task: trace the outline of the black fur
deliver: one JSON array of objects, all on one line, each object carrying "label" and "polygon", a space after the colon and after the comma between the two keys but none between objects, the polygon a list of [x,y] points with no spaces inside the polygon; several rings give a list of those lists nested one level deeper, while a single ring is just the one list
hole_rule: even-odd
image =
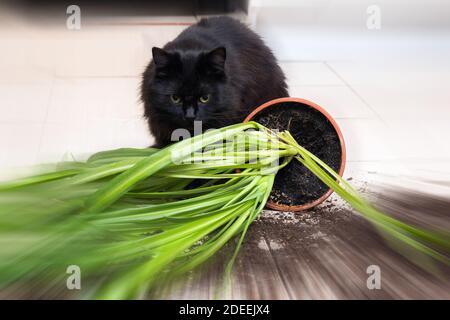
[{"label": "black fur", "polygon": [[[288,95],[284,75],[271,51],[263,42],[260,37],[239,21],[226,17],[217,17],[203,20],[185,30],[176,38],[161,49],[153,48],[153,58],[143,75],[141,95],[150,129],[156,140],[156,145],[161,147],[171,143],[171,134],[174,129],[185,128],[192,131],[194,120],[202,121],[203,130],[222,127],[231,124],[240,122],[256,107],[269,100]],[[198,100],[203,96],[210,98],[205,104]]]}]

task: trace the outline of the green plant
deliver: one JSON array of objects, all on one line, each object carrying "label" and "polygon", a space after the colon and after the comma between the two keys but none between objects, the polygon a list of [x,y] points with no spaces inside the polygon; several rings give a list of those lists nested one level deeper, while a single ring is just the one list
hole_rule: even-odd
[{"label": "green plant", "polygon": [[84,282],[92,283],[88,296],[103,299],[141,298],[157,278],[183,273],[206,261],[234,236],[240,235],[236,250],[227,268],[229,272],[247,230],[263,208],[271,191],[276,172],[295,158],[303,164],[380,229],[427,255],[446,263],[450,262],[439,250],[449,250],[448,235],[439,235],[407,225],[380,212],[363,199],[342,179],[319,159],[297,144],[288,132],[275,133],[254,122],[249,122],[211,131],[177,143],[164,149],[121,149],[97,153],[85,162],[63,163],[54,171],[0,185],[0,287],[22,284],[27,287],[31,280],[46,282],[45,289],[57,289],[64,286],[65,270],[68,265],[78,265],[82,271]]}]

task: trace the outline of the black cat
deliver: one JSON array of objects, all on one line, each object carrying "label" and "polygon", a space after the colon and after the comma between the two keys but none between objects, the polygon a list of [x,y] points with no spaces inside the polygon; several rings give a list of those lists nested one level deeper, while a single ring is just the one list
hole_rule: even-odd
[{"label": "black cat", "polygon": [[202,121],[202,129],[217,128],[240,122],[256,107],[269,100],[288,95],[284,75],[271,51],[263,42],[260,37],[239,21],[228,17],[217,17],[202,20],[186,29],[176,38],[162,48],[152,48],[153,59],[144,72],[141,90],[141,98],[144,103],[145,113],[150,129],[156,140],[156,146],[161,147],[171,143],[171,135],[174,129],[185,128],[192,132],[194,121]]}]

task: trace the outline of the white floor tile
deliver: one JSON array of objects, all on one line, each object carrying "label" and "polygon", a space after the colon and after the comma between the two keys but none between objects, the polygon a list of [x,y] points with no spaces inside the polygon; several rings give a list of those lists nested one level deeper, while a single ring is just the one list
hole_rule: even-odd
[{"label": "white floor tile", "polygon": [[91,154],[100,151],[123,147],[147,147],[153,144],[153,139],[150,135],[145,121],[141,120],[119,119],[111,119],[109,120],[90,120],[86,122],[74,121],[69,121],[53,123],[48,123],[45,125],[41,147],[38,158],[39,162],[56,162],[60,161],[64,158],[73,158],[77,160],[82,160]]},{"label": "white floor tile", "polygon": [[428,59],[425,54],[422,60],[410,61],[390,61],[383,64],[378,61],[364,63],[360,62],[347,63],[329,62],[330,67],[342,77],[345,81],[370,107],[384,121],[388,121],[393,118],[413,122],[419,121],[422,123],[426,121],[446,119],[450,122],[450,109],[448,105],[450,98],[450,63]]},{"label": "white floor tile", "polygon": [[148,147],[153,144],[153,139],[149,132],[147,124],[144,120],[134,119],[123,119],[125,120],[105,121],[88,121],[87,136],[92,137],[87,144],[87,149],[91,152],[95,152],[101,150],[105,150],[123,147],[136,147],[141,148]]},{"label": "white floor tile", "polygon": [[349,61],[333,61],[327,62],[330,68],[340,75],[346,82],[352,86],[358,85],[365,86],[373,86],[407,88],[412,86],[433,89],[449,88],[449,84],[448,79],[450,75],[450,61],[447,59],[439,59],[434,57],[434,52],[427,52],[425,51],[420,54],[416,53],[403,59],[399,58],[391,58],[386,60],[381,57],[373,56],[369,56],[364,59]]},{"label": "white floor tile", "polygon": [[143,108],[139,100],[140,78],[77,78],[75,79],[59,79],[55,81],[52,98],[49,107],[47,121],[52,122],[59,122],[67,120],[74,121],[103,120],[108,119],[138,119],[142,117],[143,113]]},{"label": "white floor tile", "polygon": [[31,83],[27,82],[23,83],[16,83],[0,84],[0,122],[11,122],[15,123],[28,122],[41,123],[45,118],[52,90],[53,81],[50,79],[44,79],[39,83]]},{"label": "white floor tile", "polygon": [[290,96],[303,98],[316,103],[325,109],[335,118],[365,118],[374,117],[374,113],[364,104],[358,96],[347,87],[343,86],[293,86],[289,88]]},{"label": "white floor tile", "polygon": [[68,120],[64,122],[52,123],[47,123],[43,130],[42,141],[38,156],[38,161],[43,163],[52,162],[58,162],[63,159],[68,159],[72,158],[78,160],[83,154],[87,152],[86,146],[88,142],[96,137],[89,137],[87,134],[87,127],[85,122],[75,120],[71,121]]},{"label": "white floor tile", "polygon": [[400,158],[416,160],[432,160],[449,159],[450,163],[450,145],[448,142],[450,138],[450,132],[449,123],[447,119],[433,120],[410,120],[399,118],[388,118],[385,123],[389,126],[390,136],[390,141],[396,145],[396,150]]},{"label": "white floor tile", "polygon": [[57,50],[58,54],[55,58],[55,75],[60,76],[133,76],[142,72],[144,56],[143,49],[142,40],[139,35],[118,35],[110,32],[110,34],[98,35],[87,37],[73,37],[61,42],[57,45]]},{"label": "white floor tile", "polygon": [[376,85],[354,86],[353,89],[368,103],[372,109],[384,119],[395,118],[403,119],[406,121],[420,121],[446,118],[450,122],[450,110],[449,106],[450,96],[450,88],[441,90],[428,88],[421,85],[414,85],[410,84],[409,86],[399,86],[395,85],[385,86]]},{"label": "white floor tile", "polygon": [[160,47],[164,46],[167,42],[171,41],[177,37],[182,31],[188,27],[184,25],[177,26],[152,26],[146,27],[141,30],[141,35],[142,35],[145,52],[147,54],[146,59],[146,63],[148,63],[151,56],[151,48],[155,46]]},{"label": "white floor tile", "polygon": [[1,148],[0,157],[0,165],[1,171],[7,170],[7,168],[13,168],[32,165],[36,164],[36,161],[42,134],[42,124],[29,123],[25,124],[7,123],[0,123],[0,144]]},{"label": "white floor tile", "polygon": [[376,119],[337,119],[337,122],[343,134],[346,145],[347,155],[348,161],[383,161],[395,159],[396,155],[394,148],[390,143],[391,138],[385,125]]},{"label": "white floor tile", "polygon": [[151,58],[151,47],[156,46],[161,47],[176,37],[186,26],[180,25],[172,26],[110,26],[82,32],[73,32],[59,39],[53,37],[48,40],[46,46],[53,61],[56,76],[78,77],[91,76],[139,76],[145,69]]},{"label": "white floor tile", "polygon": [[447,142],[450,137],[450,130],[448,127],[448,122],[444,120],[434,121],[406,121],[403,119],[398,119],[390,118],[383,122],[377,119],[339,119],[338,117],[337,121],[343,133],[347,147],[348,161],[389,161],[396,160],[406,167],[410,161],[442,161],[446,159],[450,162],[450,146]]},{"label": "white floor tile", "polygon": [[289,87],[293,86],[304,85],[343,85],[342,81],[331,71],[327,67],[324,63],[318,62],[281,62],[280,65],[286,76]]}]

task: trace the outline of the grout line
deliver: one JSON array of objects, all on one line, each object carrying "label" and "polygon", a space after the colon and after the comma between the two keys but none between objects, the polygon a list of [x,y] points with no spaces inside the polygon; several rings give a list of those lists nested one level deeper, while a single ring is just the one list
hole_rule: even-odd
[{"label": "grout line", "polygon": [[329,63],[325,61],[324,63],[326,67],[346,85],[359,99],[362,103],[366,105],[377,118],[382,122],[384,126],[389,127],[387,123],[385,121],[365,99],[347,82],[337,71],[333,69]]}]

